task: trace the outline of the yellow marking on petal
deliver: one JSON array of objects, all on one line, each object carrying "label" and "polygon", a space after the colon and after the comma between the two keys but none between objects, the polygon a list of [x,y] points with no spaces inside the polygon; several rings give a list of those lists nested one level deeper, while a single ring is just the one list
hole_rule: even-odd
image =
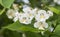
[{"label": "yellow marking on petal", "polygon": [[26,18],[24,18],[23,17],[22,22],[26,22]]},{"label": "yellow marking on petal", "polygon": [[45,16],[43,15],[41,15],[40,18],[45,18]]},{"label": "yellow marking on petal", "polygon": [[40,25],[39,29],[44,30],[46,30],[41,26]]},{"label": "yellow marking on petal", "polygon": [[39,26],[43,28],[44,28],[44,24],[41,22],[37,24],[39,25]]},{"label": "yellow marking on petal", "polygon": [[29,16],[32,16],[32,14],[29,14]]}]

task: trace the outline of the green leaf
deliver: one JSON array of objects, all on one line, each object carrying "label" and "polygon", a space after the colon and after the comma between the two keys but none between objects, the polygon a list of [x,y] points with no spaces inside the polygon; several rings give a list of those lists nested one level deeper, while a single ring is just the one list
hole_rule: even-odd
[{"label": "green leaf", "polygon": [[14,23],[9,25],[2,28],[6,29],[6,28],[11,30],[14,31],[24,31],[22,32],[26,31],[35,32],[37,32],[37,33],[41,31],[39,30],[27,25],[20,24],[20,22],[16,22]]},{"label": "green leaf", "polygon": [[48,7],[50,10],[57,14],[60,14],[60,10],[54,7]]},{"label": "green leaf", "polygon": [[13,0],[0,0],[1,1],[1,5],[6,8],[10,8],[11,4],[15,1]]},{"label": "green leaf", "polygon": [[59,35],[60,37],[60,25],[58,25],[55,30],[55,33]]},{"label": "green leaf", "polygon": [[57,6],[53,6],[56,8],[60,10],[60,5],[55,5]]},{"label": "green leaf", "polygon": [[50,36],[53,37],[58,37],[60,36],[54,35]]},{"label": "green leaf", "polygon": [[22,34],[18,32],[9,30],[7,30],[7,29],[3,31],[3,36],[6,37],[22,37]]},{"label": "green leaf", "polygon": [[27,32],[25,33],[26,37],[41,37],[41,34],[31,32]]}]

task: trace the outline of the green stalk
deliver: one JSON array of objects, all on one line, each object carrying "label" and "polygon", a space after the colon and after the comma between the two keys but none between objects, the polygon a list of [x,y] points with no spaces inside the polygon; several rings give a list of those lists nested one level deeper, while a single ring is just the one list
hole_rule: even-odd
[{"label": "green stalk", "polygon": [[3,8],[3,9],[0,13],[1,16],[4,12],[6,8]]}]

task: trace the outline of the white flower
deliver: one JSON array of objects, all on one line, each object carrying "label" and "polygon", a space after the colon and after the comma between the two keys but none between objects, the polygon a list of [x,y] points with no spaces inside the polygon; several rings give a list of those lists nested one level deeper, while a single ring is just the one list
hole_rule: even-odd
[{"label": "white flower", "polygon": [[18,19],[18,17],[15,17],[13,20],[15,23]]},{"label": "white flower", "polygon": [[13,20],[15,22],[18,20],[21,14],[17,11],[16,10],[15,16]]},{"label": "white flower", "polygon": [[23,7],[23,11],[26,15],[27,13],[28,19],[29,17],[31,21],[34,17],[32,10],[32,8],[27,5],[24,5]]},{"label": "white flower", "polygon": [[34,25],[34,27],[40,29],[41,30],[45,30],[45,28],[48,28],[48,24],[45,22],[35,22]]},{"label": "white flower", "polygon": [[23,13],[21,17],[19,19],[20,23],[26,24],[30,24],[31,22],[30,18],[28,18],[27,14]]},{"label": "white flower", "polygon": [[23,8],[23,12],[26,13],[30,13],[32,10],[32,8],[27,5],[24,5]]},{"label": "white flower", "polygon": [[59,6],[60,4],[60,0],[54,0],[54,2],[58,4]]},{"label": "white flower", "polygon": [[31,21],[34,17],[34,15],[32,13],[24,13],[28,15],[27,16]]},{"label": "white flower", "polygon": [[32,12],[35,17],[38,13],[38,8],[34,8],[33,10],[32,8]]},{"label": "white flower", "polygon": [[39,10],[38,13],[35,18],[37,22],[38,21],[42,21],[42,22],[46,21],[49,17],[49,15],[47,14],[45,10]]},{"label": "white flower", "polygon": [[14,18],[15,15],[15,11],[13,9],[9,9],[6,14],[10,20],[11,19]]},{"label": "white flower", "polygon": [[53,12],[49,10],[47,12],[49,16],[53,16]]},{"label": "white flower", "polygon": [[19,8],[18,4],[13,4],[13,8],[16,10],[20,10],[19,9],[18,6]]},{"label": "white flower", "polygon": [[29,0],[22,0],[24,3],[28,4],[29,2]]}]

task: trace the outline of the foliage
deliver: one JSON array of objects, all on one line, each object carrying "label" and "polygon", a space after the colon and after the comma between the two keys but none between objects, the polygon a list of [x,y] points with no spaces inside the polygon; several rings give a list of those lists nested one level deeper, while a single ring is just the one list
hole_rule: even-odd
[{"label": "foliage", "polygon": [[[46,10],[51,10],[52,11],[54,15],[48,19],[47,20],[46,22],[48,23],[49,27],[52,26],[54,28],[52,32],[49,31],[49,28],[47,29],[45,31],[43,35],[42,36],[41,31],[44,31],[44,30],[40,30],[36,28],[33,27],[34,19],[33,19],[31,24],[26,25],[21,23],[18,21],[14,22],[13,20],[8,18],[6,14],[7,12],[7,10],[12,9],[12,5],[15,3],[19,5],[19,12],[20,11],[22,11],[22,8],[20,6],[23,6],[25,4],[27,3],[25,3],[21,0],[0,0],[0,37],[23,37],[23,33],[26,37],[60,37],[60,5],[57,4],[52,1],[54,0],[29,0],[30,2],[30,3],[26,5],[28,5],[32,7],[32,8],[36,8],[35,7],[39,9],[42,9],[48,11]],[[52,4],[51,5],[51,3],[52,3]],[[55,5],[52,5],[53,4]]]}]

